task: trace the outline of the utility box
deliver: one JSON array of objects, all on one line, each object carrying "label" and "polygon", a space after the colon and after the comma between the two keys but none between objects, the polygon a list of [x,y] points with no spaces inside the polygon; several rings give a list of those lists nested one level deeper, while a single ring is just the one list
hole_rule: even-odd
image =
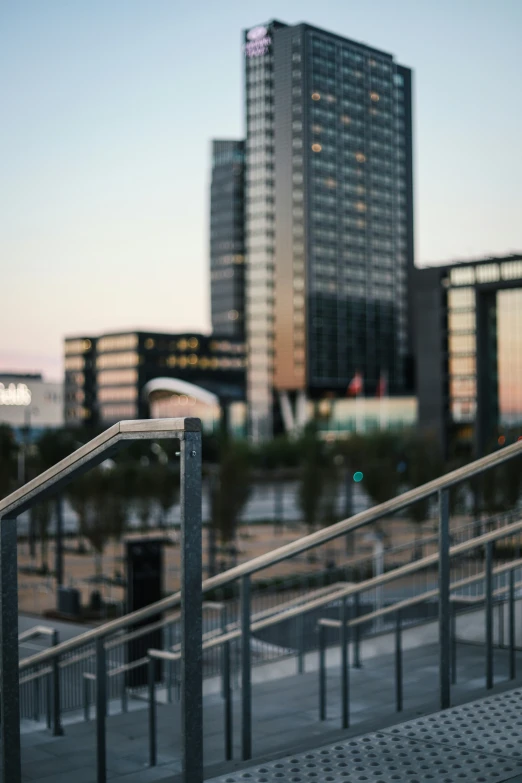
[{"label": "utility box", "polygon": [[81,614],[80,592],[75,588],[59,586],[58,591],[58,611],[59,613],[68,615],[72,617],[79,618]]},{"label": "utility box", "polygon": [[[166,540],[164,537],[140,537],[128,536],[125,540],[126,577],[127,593],[126,597],[127,612],[133,612],[156,602],[163,598],[164,568],[163,546]],[[163,630],[160,628],[131,640],[127,644],[127,664],[146,657],[148,648],[162,649]],[[147,666],[143,665],[127,671],[126,680],[129,687],[146,686],[148,677]],[[137,630],[160,620],[163,616],[159,614],[132,626],[131,630]],[[161,681],[162,670],[161,661],[155,661],[156,682]]]}]

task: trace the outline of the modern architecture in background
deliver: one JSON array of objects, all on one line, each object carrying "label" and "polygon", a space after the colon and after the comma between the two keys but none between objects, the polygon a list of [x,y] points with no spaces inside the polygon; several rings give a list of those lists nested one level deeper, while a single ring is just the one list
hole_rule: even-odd
[{"label": "modern architecture in background", "polygon": [[274,21],[244,32],[246,104],[245,194],[247,385],[251,437],[258,441],[282,429],[289,430],[306,420],[307,402],[352,395],[356,397],[409,396],[413,386],[409,289],[413,267],[412,71],[398,64],[390,54],[304,24],[290,26]]},{"label": "modern architecture in background", "polygon": [[207,429],[214,430],[223,414],[228,414],[228,426],[234,431],[242,434],[245,415],[244,395],[245,389],[245,370],[244,343],[234,338],[220,338],[197,334],[176,334],[136,331],[100,335],[65,338],[65,422],[71,425],[105,425],[124,419],[181,416],[199,416]]},{"label": "modern architecture in background", "polygon": [[471,451],[480,456],[499,440],[501,445],[506,432],[512,428],[522,428],[522,255],[510,256],[456,263],[416,270],[414,274],[417,390],[420,426],[434,431],[447,455],[459,450]]},{"label": "modern architecture in background", "polygon": [[26,438],[47,429],[61,427],[64,421],[63,384],[58,382],[45,381],[40,374],[0,373],[0,424],[6,424],[13,428],[19,436],[23,433]]},{"label": "modern architecture in background", "polygon": [[213,140],[212,145],[212,166],[210,200],[210,267],[211,289],[211,316],[213,332],[222,336],[244,339],[244,260],[245,256],[244,241],[244,141],[226,140]]}]

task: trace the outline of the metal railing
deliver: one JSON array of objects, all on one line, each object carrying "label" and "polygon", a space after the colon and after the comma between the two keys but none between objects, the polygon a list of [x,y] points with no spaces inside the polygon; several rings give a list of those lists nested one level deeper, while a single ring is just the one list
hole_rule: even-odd
[{"label": "metal railing", "polygon": [[[127,442],[145,439],[173,438],[180,440],[181,472],[180,476],[181,536],[181,590],[178,594],[177,606],[181,607],[181,639],[183,656],[181,678],[182,722],[182,765],[186,778],[198,782],[202,780],[202,654],[201,647],[202,625],[201,602],[201,427],[199,419],[191,418],[123,421],[113,426],[57,464],[0,501],[0,704],[1,708],[0,747],[2,758],[1,783],[21,783],[19,672],[34,669],[34,659],[43,654],[52,671],[55,713],[53,725],[54,733],[61,733],[59,695],[59,669],[65,650],[71,653],[93,640],[96,644],[97,677],[96,682],[96,698],[99,704],[106,704],[106,653],[104,641],[107,634],[102,627],[56,646],[52,654],[47,650],[20,661],[18,655],[17,544],[16,518],[36,502],[58,491],[75,477],[104,460]],[[97,736],[97,779],[99,783],[106,782],[105,713],[99,713]],[[112,623],[112,631],[130,627],[140,618],[138,611]]]},{"label": "metal railing", "polygon": [[[253,620],[252,597],[254,578],[262,571],[271,569],[335,540],[345,540],[347,535],[396,513],[419,501],[437,495],[439,514],[438,552],[387,573],[343,589],[345,597],[374,589],[395,579],[408,577],[427,567],[438,569],[439,674],[439,697],[441,709],[450,705],[451,603],[450,559],[486,542],[486,537],[480,537],[480,544],[465,542],[450,548],[449,509],[449,491],[453,487],[522,454],[522,443],[517,443],[363,512],[283,546],[197,584],[193,577],[191,584],[195,594],[199,596],[199,587],[207,595],[211,590],[214,595],[239,586],[240,601],[237,628],[205,641],[205,648],[217,647],[234,640],[239,644],[241,663],[241,708],[242,758],[249,759],[252,754],[252,660],[251,645],[252,633],[261,630],[278,617]],[[53,650],[45,650],[20,662],[20,671],[50,665],[53,660],[64,659],[86,645],[96,643],[98,668],[96,679],[97,703],[106,704],[106,648],[111,637],[139,621],[151,620],[161,613],[180,607],[183,595],[180,591],[152,605],[60,644]],[[186,654],[187,634],[202,644],[201,624],[187,622],[181,625],[181,652],[167,651],[168,655],[179,656],[182,667],[188,665]],[[202,778],[202,744],[196,740],[190,748],[193,774],[185,779],[198,783]],[[298,606],[279,613],[280,617],[301,616],[307,611],[321,607],[332,601],[333,594],[317,597],[307,605],[307,609]],[[100,714],[98,733],[98,759],[105,759],[105,713]],[[512,535],[522,530],[522,521],[487,534],[493,538]],[[105,771],[98,765],[98,782],[103,783]],[[198,671],[200,695],[202,671],[200,666]],[[3,506],[0,502],[0,515],[7,516]],[[184,741],[185,753],[188,746],[186,735]],[[5,565],[0,552],[0,565]],[[157,429],[151,437],[159,437]],[[13,776],[9,781],[19,782]]]}]

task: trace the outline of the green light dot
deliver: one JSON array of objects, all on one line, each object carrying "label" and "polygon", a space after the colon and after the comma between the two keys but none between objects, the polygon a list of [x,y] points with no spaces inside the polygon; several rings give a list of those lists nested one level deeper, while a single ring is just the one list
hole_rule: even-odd
[{"label": "green light dot", "polygon": [[359,482],[362,481],[363,477],[363,473],[360,471],[358,471],[353,474],[353,479],[355,482]]}]

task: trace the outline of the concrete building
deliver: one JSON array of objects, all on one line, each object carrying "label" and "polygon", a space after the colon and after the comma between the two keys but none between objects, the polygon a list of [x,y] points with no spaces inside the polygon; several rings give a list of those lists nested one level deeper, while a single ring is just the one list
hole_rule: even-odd
[{"label": "concrete building", "polygon": [[26,437],[35,434],[47,429],[61,427],[64,422],[63,383],[43,380],[42,374],[0,373],[0,424],[6,424],[13,428],[19,436],[23,431]]},{"label": "concrete building", "polygon": [[234,421],[241,418],[236,406],[244,401],[245,375],[244,343],[236,339],[191,333],[179,334],[138,331],[128,331],[97,336],[65,338],[65,419],[67,424],[107,425],[122,419],[147,418],[151,416],[200,416],[209,424],[215,417],[207,408],[213,406],[219,422],[221,408],[228,410],[234,403]]},{"label": "concrete building", "polygon": [[417,387],[420,426],[435,432],[446,454],[461,450],[480,455],[487,451],[510,430],[519,428],[522,435],[522,254],[457,262],[415,271],[415,330]]}]

